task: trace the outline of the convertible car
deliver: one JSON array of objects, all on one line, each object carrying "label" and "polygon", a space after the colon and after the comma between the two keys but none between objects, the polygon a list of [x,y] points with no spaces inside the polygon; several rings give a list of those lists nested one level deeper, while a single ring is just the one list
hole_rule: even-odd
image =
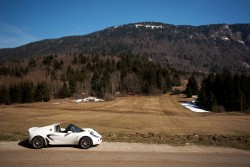
[{"label": "convertible car", "polygon": [[80,128],[73,124],[69,124],[66,128],[62,128],[61,129],[60,124],[57,123],[52,125],[41,127],[33,127],[28,130],[29,136],[29,143],[36,149],[40,149],[49,145],[79,145],[82,149],[87,149],[93,146],[99,145],[102,141],[102,136],[94,130],[89,128]]}]

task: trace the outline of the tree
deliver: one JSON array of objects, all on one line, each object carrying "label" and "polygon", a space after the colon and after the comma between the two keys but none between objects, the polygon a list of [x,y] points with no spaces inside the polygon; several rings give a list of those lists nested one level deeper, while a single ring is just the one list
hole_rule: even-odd
[{"label": "tree", "polygon": [[174,74],[172,80],[172,85],[175,86],[180,86],[181,84],[180,80],[180,76],[177,72],[175,73]]},{"label": "tree", "polygon": [[225,108],[228,111],[232,111],[234,107],[233,106],[235,105],[233,100],[234,98],[234,85],[232,75],[229,73],[227,72],[222,74],[224,75],[223,78],[223,88],[221,93],[222,93],[223,100],[222,104]]},{"label": "tree", "polygon": [[189,78],[186,90],[187,97],[192,97],[192,95],[197,95],[198,93],[198,84],[196,80],[194,75],[193,75]]},{"label": "tree", "polygon": [[87,59],[85,55],[84,57],[82,53],[79,54],[80,62],[81,64],[85,64],[87,61]]},{"label": "tree", "polygon": [[33,102],[33,83],[25,82],[23,83],[21,83],[20,86],[22,97],[21,103],[29,103]]},{"label": "tree", "polygon": [[68,80],[69,86],[69,95],[72,96],[76,91],[76,80],[72,77],[71,76]]},{"label": "tree", "polygon": [[210,110],[216,105],[221,106],[227,110],[225,111],[242,111],[246,110],[250,108],[250,87],[249,89],[250,81],[250,77],[248,77],[244,75],[238,76],[236,73],[233,77],[233,75],[227,72],[225,72],[221,74],[217,74],[215,77],[212,73],[206,78],[203,80],[201,88],[199,92],[198,101],[198,103],[200,106]]},{"label": "tree", "polygon": [[49,66],[50,66],[50,65],[54,59],[54,58],[51,54],[50,56],[44,57],[43,58],[43,64]]},{"label": "tree", "polygon": [[70,96],[70,94],[68,86],[65,80],[63,83],[63,85],[58,92],[58,97],[62,99]]},{"label": "tree", "polygon": [[166,74],[165,77],[165,84],[163,84],[163,93],[168,93],[166,92],[172,91],[172,82],[169,76],[169,74]]},{"label": "tree", "polygon": [[156,72],[156,80],[157,88],[161,90],[162,90],[162,94],[163,92],[163,79],[161,70],[161,66],[160,68],[159,66]]},{"label": "tree", "polygon": [[96,71],[95,71],[92,77],[91,82],[91,90],[92,92],[95,96],[100,97],[102,93],[101,92],[100,78],[101,78],[100,74]]},{"label": "tree", "polygon": [[77,57],[75,55],[74,58],[72,62],[72,64],[77,64]]},{"label": "tree", "polygon": [[172,81],[169,75],[169,71],[168,70],[163,68],[162,71],[162,78],[163,76],[162,80],[163,88],[163,92],[164,94],[172,90]]},{"label": "tree", "polygon": [[203,82],[200,90],[198,95],[197,104],[201,107],[207,110],[208,110],[212,111],[213,107],[217,104],[216,99],[216,98],[211,90],[212,89],[207,89],[206,86],[206,80],[203,80]]},{"label": "tree", "polygon": [[34,58],[30,58],[29,63],[29,68],[36,67],[36,63]]},{"label": "tree", "polygon": [[145,67],[145,70],[143,71],[142,78],[142,93],[148,95],[150,94],[151,88],[151,87],[153,83],[154,78],[155,78],[153,73],[151,69],[149,67]]},{"label": "tree", "polygon": [[0,87],[0,104],[4,104],[9,105],[11,103],[8,90],[5,85],[4,85]]},{"label": "tree", "polygon": [[12,103],[21,103],[22,101],[22,93],[20,85],[13,84],[15,85],[10,85],[9,88],[9,93],[10,99]]},{"label": "tree", "polygon": [[34,96],[34,100],[37,102],[46,102],[50,100],[50,97],[48,85],[47,86],[46,82],[40,82],[39,84],[38,82],[35,88]]},{"label": "tree", "polygon": [[186,96],[187,98],[191,98],[193,94],[192,91],[193,90],[189,87],[187,87],[185,91],[186,92]]},{"label": "tree", "polygon": [[217,75],[216,73],[215,79],[213,85],[213,89],[212,87],[215,96],[217,100],[218,105],[223,105],[223,100],[224,98],[222,93],[221,93],[223,89],[224,85],[223,84],[223,75],[218,73]]},{"label": "tree", "polygon": [[130,73],[124,78],[124,82],[128,84],[126,84],[126,89],[128,93],[136,94],[140,92],[141,91],[141,87],[140,82],[136,74],[134,73]]},{"label": "tree", "polygon": [[61,70],[62,68],[62,66],[64,63],[62,59],[60,62],[56,59],[54,62],[53,66],[54,70]]},{"label": "tree", "polygon": [[237,73],[235,76],[234,74],[233,80],[233,84],[234,90],[233,94],[234,94],[232,101],[233,99],[234,105],[232,107],[233,110],[242,111],[242,107],[243,93],[240,86],[240,77]]},{"label": "tree", "polygon": [[100,80],[100,86],[102,90],[102,95],[101,95],[103,98],[106,92],[111,92],[112,87],[111,82],[111,77],[110,73],[106,70],[105,70],[102,75],[102,76]]},{"label": "tree", "polygon": [[238,98],[241,98],[240,103],[241,101],[241,108],[242,112],[244,110],[248,110],[250,107],[250,85],[249,87],[250,83],[250,76],[241,75],[240,78],[240,82],[241,96]]}]

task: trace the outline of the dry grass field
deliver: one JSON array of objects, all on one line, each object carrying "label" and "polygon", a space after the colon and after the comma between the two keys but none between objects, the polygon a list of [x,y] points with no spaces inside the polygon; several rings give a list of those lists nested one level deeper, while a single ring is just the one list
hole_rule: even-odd
[{"label": "dry grass field", "polygon": [[27,137],[27,131],[29,127],[38,126],[44,126],[58,122],[65,126],[69,123],[73,123],[82,127],[89,127],[93,128],[99,132],[104,136],[104,140],[111,141],[125,141],[166,143],[177,140],[175,143],[182,143],[193,142],[194,139],[201,143],[205,140],[213,140],[208,143],[215,143],[223,140],[225,144],[218,145],[230,145],[230,141],[237,145],[236,143],[241,143],[241,147],[250,147],[250,115],[238,113],[195,113],[180,105],[180,101],[187,101],[192,99],[187,99],[182,95],[167,95],[158,96],[130,96],[117,98],[113,101],[105,102],[98,102],[76,103],[71,99],[61,100],[53,100],[47,103],[37,103],[16,105],[4,106],[0,106],[0,140],[21,140]]}]

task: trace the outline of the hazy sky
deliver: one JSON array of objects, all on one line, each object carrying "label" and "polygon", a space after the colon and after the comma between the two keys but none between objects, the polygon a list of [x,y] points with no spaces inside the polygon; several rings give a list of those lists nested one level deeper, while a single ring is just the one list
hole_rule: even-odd
[{"label": "hazy sky", "polygon": [[198,25],[224,23],[232,24],[237,23],[250,23],[250,0],[0,0],[0,48],[15,47],[31,42],[44,39],[52,38],[56,38],[73,35],[82,35],[97,31],[111,26],[146,21],[154,21],[179,25]]}]

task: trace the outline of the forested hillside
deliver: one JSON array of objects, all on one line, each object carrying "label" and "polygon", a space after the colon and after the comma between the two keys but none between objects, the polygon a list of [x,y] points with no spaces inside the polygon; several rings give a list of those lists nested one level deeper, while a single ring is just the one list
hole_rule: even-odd
[{"label": "forested hillside", "polygon": [[172,69],[167,69],[158,64],[158,65],[147,59],[130,56],[92,56],[81,54],[74,56],[58,56],[54,55],[20,60],[7,63],[0,66],[0,81],[1,85],[0,94],[0,103],[10,104],[13,103],[24,103],[38,101],[47,101],[51,98],[64,98],[74,96],[79,97],[88,96],[90,95],[108,99],[112,99],[115,94],[142,94],[146,95],[151,94],[160,94],[165,93],[171,90],[173,85],[180,85],[180,77],[178,72]]},{"label": "forested hillside", "polygon": [[125,55],[142,57],[150,59],[155,63],[159,63],[165,67],[171,67],[181,71],[199,71],[204,73],[215,72],[221,72],[225,70],[236,72],[245,72],[250,73],[250,24],[235,24],[231,25],[223,24],[206,25],[200,26],[174,25],[152,22],[143,22],[116,26],[112,27],[86,35],[78,36],[63,37],[58,39],[50,39],[34,42],[17,48],[7,49],[0,49],[0,62],[12,60],[19,60],[25,58],[36,58],[41,56],[56,55],[67,55],[76,56],[82,53],[94,56],[108,55],[113,56],[120,56]]}]

